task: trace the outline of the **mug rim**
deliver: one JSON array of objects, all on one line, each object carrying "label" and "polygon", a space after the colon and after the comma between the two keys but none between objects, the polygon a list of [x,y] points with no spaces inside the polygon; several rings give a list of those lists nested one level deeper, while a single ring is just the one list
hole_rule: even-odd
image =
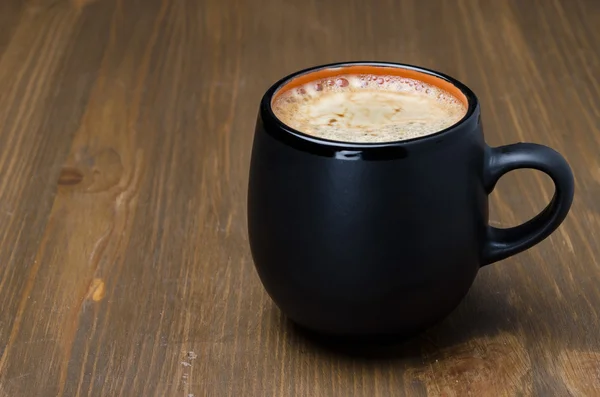
[{"label": "mug rim", "polygon": [[[431,144],[433,142],[439,143],[446,138],[453,136],[458,132],[463,131],[465,126],[476,118],[479,106],[478,100],[473,91],[460,81],[448,75],[431,69],[409,64],[391,62],[369,61],[349,61],[332,63],[314,66],[292,73],[275,82],[266,92],[261,100],[260,113],[263,122],[267,122],[277,128],[267,128],[267,132],[290,143],[296,143],[303,146],[323,149],[356,151],[361,152],[373,149],[392,148],[404,148]],[[324,69],[331,69],[348,67],[361,66],[404,69],[433,76],[453,85],[464,95],[467,101],[467,110],[464,116],[456,123],[444,129],[429,135],[403,140],[384,142],[350,142],[331,140],[310,135],[289,126],[279,119],[272,110],[272,101],[280,89],[297,77]]]}]

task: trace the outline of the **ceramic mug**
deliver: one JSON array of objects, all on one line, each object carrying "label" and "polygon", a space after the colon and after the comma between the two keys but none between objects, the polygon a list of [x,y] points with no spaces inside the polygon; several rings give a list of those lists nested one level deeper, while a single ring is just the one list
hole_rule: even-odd
[{"label": "ceramic mug", "polygon": [[[269,295],[286,316],[301,326],[323,334],[348,337],[405,337],[420,332],[446,317],[468,292],[480,268],[526,250],[549,236],[566,217],[573,199],[574,181],[570,167],[562,156],[548,147],[529,143],[520,143],[494,148],[485,144],[478,99],[470,89],[456,79],[425,68],[393,63],[356,62],[320,66],[297,72],[278,81],[265,93],[260,104],[252,151],[248,195],[248,224],[250,247],[258,274]],[[290,128],[274,115],[271,105],[274,95],[303,81],[342,74],[353,74],[356,70],[376,75],[398,75],[424,81],[455,93],[467,106],[466,115],[459,122],[440,132],[407,141],[379,143],[348,143],[321,139]],[[555,194],[548,206],[536,217],[516,227],[501,229],[488,225],[488,196],[501,176],[510,171],[525,168],[540,170],[550,176],[555,185]]]}]

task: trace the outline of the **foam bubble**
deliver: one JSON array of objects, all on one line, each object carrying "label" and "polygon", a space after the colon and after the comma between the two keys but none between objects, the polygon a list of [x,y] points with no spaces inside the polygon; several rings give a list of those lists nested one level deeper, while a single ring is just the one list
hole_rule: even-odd
[{"label": "foam bubble", "polygon": [[435,86],[416,80],[395,76],[361,75],[341,75],[312,82],[281,94],[272,104],[273,110],[278,118],[291,127],[308,134],[327,139],[350,142],[384,142],[404,140],[425,136],[442,130],[458,122],[466,113],[465,105],[449,93]]},{"label": "foam bubble", "polygon": [[345,87],[349,85],[349,83],[347,79],[343,78],[339,78],[336,80],[336,84],[340,87]]}]

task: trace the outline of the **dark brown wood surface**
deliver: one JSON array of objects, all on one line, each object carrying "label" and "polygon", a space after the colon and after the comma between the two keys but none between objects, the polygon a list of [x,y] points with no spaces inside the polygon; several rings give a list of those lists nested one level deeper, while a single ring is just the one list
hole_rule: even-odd
[{"label": "dark brown wood surface", "polygon": [[[199,0],[1,0],[0,5],[0,396],[323,396],[600,396],[600,31],[600,2],[596,0],[385,0],[379,1]],[[571,162],[576,178],[576,198],[569,218],[550,238],[529,251],[482,270],[465,302],[448,319],[384,360],[340,355],[309,341],[281,317],[263,289],[253,267],[246,234],[245,201],[250,148],[259,97],[274,80],[307,66],[342,60],[383,60],[417,64],[447,72],[471,86],[482,100],[487,140],[491,146],[529,140],[557,148]],[[543,174],[522,170],[504,177],[492,196],[491,219],[495,226],[513,226],[536,214],[551,198],[553,186]]]}]

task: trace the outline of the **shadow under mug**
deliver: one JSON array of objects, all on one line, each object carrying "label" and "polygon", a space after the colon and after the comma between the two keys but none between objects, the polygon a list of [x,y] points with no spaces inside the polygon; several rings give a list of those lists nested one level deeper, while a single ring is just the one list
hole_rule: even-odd
[{"label": "shadow under mug", "polygon": [[[409,337],[445,318],[459,303],[471,287],[479,268],[528,249],[550,235],[566,217],[573,199],[574,181],[570,167],[560,154],[545,146],[523,142],[491,149],[484,141],[478,100],[472,91],[459,81],[438,72],[404,64],[372,62],[355,62],[319,66],[287,76],[269,88],[261,101],[252,151],[248,195],[248,222],[250,246],[257,271],[266,290],[283,313],[300,326],[325,335],[354,338]],[[458,123],[440,132],[407,141],[379,143],[350,143],[326,140],[304,134],[285,125],[274,115],[271,104],[277,93],[311,81],[342,74],[358,73],[401,76],[427,82],[450,92],[467,105],[467,113]],[[536,169],[548,174],[555,184],[555,194],[548,206],[536,217],[516,227],[500,229],[488,225],[488,196],[501,176],[510,171],[523,168]]]}]

